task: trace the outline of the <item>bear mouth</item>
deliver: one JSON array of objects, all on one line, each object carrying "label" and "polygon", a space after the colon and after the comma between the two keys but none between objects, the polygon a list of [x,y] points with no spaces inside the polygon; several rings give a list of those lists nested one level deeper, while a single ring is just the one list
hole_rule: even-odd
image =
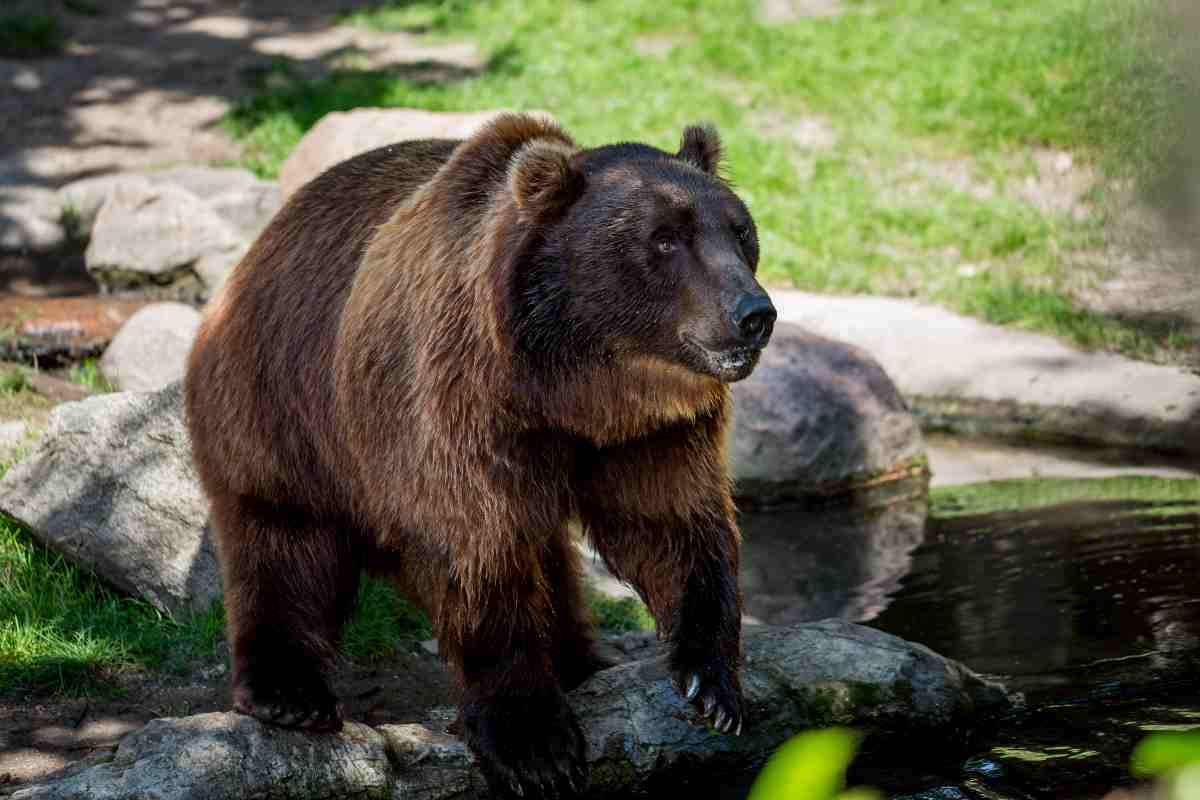
[{"label": "bear mouth", "polygon": [[699,372],[713,377],[724,383],[732,383],[746,378],[756,366],[762,351],[762,347],[752,346],[739,346],[724,348],[710,347],[692,337],[685,337],[691,367]]}]

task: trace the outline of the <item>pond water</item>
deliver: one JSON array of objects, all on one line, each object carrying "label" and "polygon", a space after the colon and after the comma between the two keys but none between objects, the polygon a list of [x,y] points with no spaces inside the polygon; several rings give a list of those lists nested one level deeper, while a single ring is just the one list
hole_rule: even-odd
[{"label": "pond water", "polygon": [[[745,514],[744,586],[747,612],[765,623],[788,623],[834,616],[861,622],[928,646],[1026,694],[1026,707],[975,732],[957,747],[865,748],[851,769],[850,783],[876,786],[890,798],[1098,798],[1114,787],[1133,783],[1127,766],[1134,744],[1152,731],[1200,728],[1200,483],[1163,481],[1150,485],[1104,485],[1098,494],[1085,483],[1059,485],[1033,499],[998,488],[997,496],[971,489],[968,513],[943,494],[932,516],[922,492],[875,507],[808,509]],[[723,787],[722,798],[744,797],[749,781]],[[1118,496],[1062,502],[1061,497],[1092,494]],[[1004,506],[1006,502],[1022,510],[977,510]]]}]

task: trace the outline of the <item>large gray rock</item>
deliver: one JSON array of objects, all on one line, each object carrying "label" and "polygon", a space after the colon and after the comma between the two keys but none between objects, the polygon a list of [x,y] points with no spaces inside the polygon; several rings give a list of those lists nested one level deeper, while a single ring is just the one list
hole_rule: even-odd
[{"label": "large gray rock", "polygon": [[221,217],[232,226],[244,241],[250,242],[258,235],[282,205],[281,191],[277,183],[260,179],[247,170],[229,167],[180,166],[144,174],[154,184],[171,184],[186,189],[206,203]]},{"label": "large gray rock", "polygon": [[[808,727],[848,724],[880,738],[918,735],[932,743],[961,723],[1007,707],[1011,701],[1004,690],[927,649],[875,630],[843,622],[830,621],[802,626],[746,630],[743,678],[748,721],[741,737],[720,736],[689,722],[694,715],[673,689],[661,653],[600,672],[570,696],[588,743],[592,796],[626,796],[650,777],[685,769],[692,775],[705,764],[748,768],[793,734]],[[341,797],[427,799],[486,796],[482,779],[465,744],[434,726],[413,724],[372,727],[351,722],[340,734],[315,736],[269,728],[245,716],[216,713],[186,718],[155,720],[125,738],[110,762],[15,792],[12,800],[231,800],[249,797],[300,800]]]},{"label": "large gray rock", "polygon": [[1146,363],[1109,353],[1081,351],[1053,337],[984,323],[920,301],[866,296],[838,297],[775,289],[770,293],[782,320],[802,324],[808,330],[852,344],[870,353],[895,380],[901,393],[927,428],[965,434],[1026,438],[1041,443],[1057,441],[1077,445],[1132,448],[1162,451],[1194,464],[1200,454],[1200,375],[1182,368]]},{"label": "large gray rock", "polygon": [[120,329],[109,345],[100,361],[100,369],[105,378],[116,388],[129,391],[152,391],[162,389],[184,377],[187,357],[201,323],[201,315],[193,307],[179,303],[168,302],[149,305],[136,312]]},{"label": "large gray rock", "polygon": [[86,238],[91,232],[100,209],[117,188],[144,181],[156,186],[171,185],[184,189],[205,203],[234,228],[244,240],[249,241],[258,235],[282,203],[278,184],[258,178],[247,170],[229,167],[191,166],[179,166],[153,171],[110,174],[82,179],[63,186],[55,196],[56,211],[67,211],[76,226],[78,235]]},{"label": "large gray rock", "polygon": [[859,348],[810,333],[795,325],[779,323],[758,367],[749,378],[732,386],[735,409],[730,450],[730,464],[739,497],[757,502],[768,503],[856,489],[922,471],[924,450],[919,425],[889,377],[872,357]]},{"label": "large gray rock", "polygon": [[124,589],[173,614],[205,610],[220,596],[219,572],[211,539],[206,529],[207,507],[191,463],[189,443],[183,423],[181,387],[177,384],[162,392],[109,394],[57,406],[33,453],[11,468],[0,485],[0,509],[28,527],[45,544]]},{"label": "large gray rock", "polygon": [[96,217],[85,259],[88,271],[105,291],[136,291],[165,299],[199,302],[209,297],[244,250],[245,242],[235,229],[210,207],[189,191],[172,183],[155,184],[146,180],[127,180],[116,184],[103,203]]},{"label": "large gray rock", "polygon": [[283,198],[288,198],[304,184],[335,164],[372,149],[401,141],[434,138],[462,139],[467,137],[504,111],[498,110],[475,112],[435,112],[404,108],[390,109],[360,108],[346,112],[332,112],[324,116],[304,136],[281,167],[279,177]]}]

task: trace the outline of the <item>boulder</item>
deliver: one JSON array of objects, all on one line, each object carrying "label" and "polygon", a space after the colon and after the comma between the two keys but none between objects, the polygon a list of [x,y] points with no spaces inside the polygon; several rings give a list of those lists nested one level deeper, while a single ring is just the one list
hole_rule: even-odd
[{"label": "boulder", "polygon": [[172,383],[183,380],[187,357],[201,322],[200,313],[190,306],[179,303],[168,302],[149,305],[134,314],[120,329],[109,345],[100,361],[100,369],[105,378],[116,388],[129,391],[150,391],[162,389]]},{"label": "boulder", "polygon": [[400,108],[394,109],[361,108],[350,111],[326,113],[304,136],[282,165],[279,176],[281,190],[285,200],[304,184],[337,163],[376,148],[401,141],[437,138],[461,139],[470,136],[479,128],[504,111],[498,110],[475,112],[432,112],[416,109]]},{"label": "boulder", "polygon": [[258,178],[247,170],[229,167],[179,166],[154,171],[112,174],[81,179],[65,186],[56,193],[57,208],[68,212],[77,228],[78,235],[85,238],[90,235],[100,209],[117,188],[146,181],[155,186],[172,185],[189,192],[206,204],[235,229],[242,238],[248,242],[258,235],[282,203],[278,184]]},{"label": "boulder", "polygon": [[919,425],[890,378],[871,356],[860,348],[813,334],[798,326],[780,322],[753,375],[733,386],[734,416],[730,446],[730,464],[739,497],[752,503],[768,504],[871,487],[889,480],[924,472],[924,450]]},{"label": "boulder", "polygon": [[260,179],[247,170],[229,167],[181,166],[144,174],[154,184],[171,184],[185,189],[206,203],[222,218],[232,226],[244,242],[249,243],[258,235],[282,205],[282,197],[279,185],[275,182]]},{"label": "boulder", "polygon": [[[742,677],[747,705],[747,724],[740,737],[718,735],[689,721],[695,716],[672,686],[661,649],[651,648],[650,656],[600,672],[569,696],[587,740],[591,775],[589,797],[628,796],[652,777],[709,769],[750,769],[792,734],[809,727],[849,724],[879,739],[917,735],[932,743],[955,736],[961,724],[1008,708],[1012,701],[1004,690],[925,648],[869,628],[835,620],[792,627],[747,629]],[[439,723],[370,726],[349,722],[340,734],[316,736],[266,727],[254,719],[230,713],[213,713],[184,718],[155,720],[124,738],[111,760],[15,792],[12,800],[167,800],[263,797],[288,800],[340,797],[371,798],[448,798],[486,796],[483,781],[466,746]],[[446,719],[436,709],[429,719]]]},{"label": "boulder", "polygon": [[112,189],[97,214],[85,256],[86,268],[103,290],[111,292],[132,290],[163,299],[200,302],[210,296],[224,273],[230,270],[245,242],[236,230],[210,207],[186,189],[167,183],[156,185],[146,179],[120,181]]},{"label": "boulder", "polygon": [[181,386],[176,384],[159,393],[110,393],[57,406],[31,455],[14,465],[0,483],[0,510],[19,521],[49,547],[127,591],[174,615],[205,610],[220,596],[219,570],[206,524],[207,507],[191,463],[189,443],[183,423]]}]

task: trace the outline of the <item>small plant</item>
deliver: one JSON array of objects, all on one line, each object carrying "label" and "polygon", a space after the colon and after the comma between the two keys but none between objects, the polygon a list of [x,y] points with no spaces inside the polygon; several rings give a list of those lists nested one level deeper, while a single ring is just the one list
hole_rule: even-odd
[{"label": "small plant", "polygon": [[69,379],[73,382],[85,386],[97,393],[107,393],[115,390],[111,383],[103,376],[95,359],[88,358],[70,368]]},{"label": "small plant", "polygon": [[31,388],[28,376],[24,369],[18,367],[14,367],[0,374],[0,392],[8,394],[25,391]]},{"label": "small plant", "polygon": [[65,35],[58,20],[53,16],[45,14],[5,14],[0,17],[0,56],[24,58],[48,55],[61,51],[65,43]]},{"label": "small plant", "polygon": [[75,206],[68,204],[63,207],[60,213],[59,222],[60,226],[64,232],[67,242],[80,248],[86,246],[88,234],[84,227],[81,213]]}]

